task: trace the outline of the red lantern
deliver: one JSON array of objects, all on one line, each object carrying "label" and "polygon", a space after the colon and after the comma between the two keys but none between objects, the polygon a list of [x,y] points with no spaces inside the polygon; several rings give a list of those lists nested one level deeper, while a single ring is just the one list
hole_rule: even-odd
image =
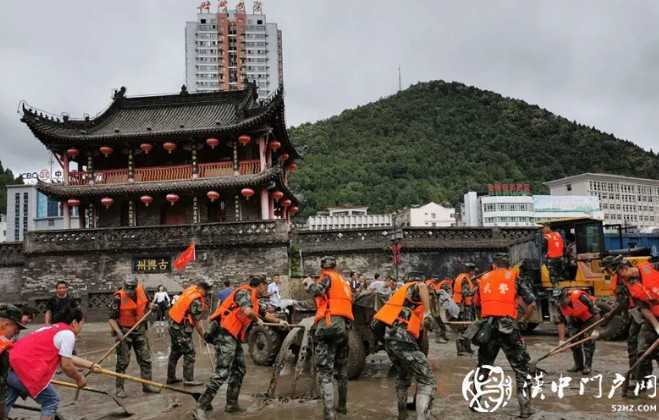
[{"label": "red lantern", "polygon": [[281,202],[281,203],[283,207],[287,208],[291,206],[292,205],[292,201],[290,199],[286,199]]},{"label": "red lantern", "polygon": [[103,146],[99,148],[100,152],[107,158],[109,155],[113,153],[113,148],[112,148],[108,146]]},{"label": "red lantern", "polygon": [[163,148],[170,154],[177,148],[176,144],[171,142],[167,142],[163,144]]},{"label": "red lantern", "polygon": [[171,193],[166,195],[166,199],[172,206],[177,202],[181,199],[180,198],[177,194]]},{"label": "red lantern", "polygon": [[80,201],[77,199],[72,198],[67,200],[67,205],[70,207],[79,207],[80,205]]},{"label": "red lantern", "polygon": [[208,193],[207,191],[207,196],[211,202],[213,202],[220,198],[220,194],[218,192],[214,191],[209,191]]},{"label": "red lantern", "polygon": [[289,214],[293,215],[299,212],[299,208],[296,206],[293,206],[288,209]]},{"label": "red lantern", "polygon": [[251,142],[251,137],[248,135],[243,135],[239,136],[239,141],[242,146],[245,146]]},{"label": "red lantern", "polygon": [[272,140],[270,144],[271,149],[276,152],[276,151],[282,147],[281,142],[280,142],[277,140]]},{"label": "red lantern", "polygon": [[148,195],[145,195],[140,197],[140,201],[147,207],[153,202],[153,197],[152,197]]},{"label": "red lantern", "polygon": [[272,198],[277,202],[284,196],[284,193],[280,191],[273,191],[271,194]]},{"label": "red lantern", "polygon": [[255,194],[255,192],[253,189],[249,188],[243,188],[241,191],[241,195],[243,195],[247,200]]},{"label": "red lantern", "polygon": [[144,153],[146,155],[153,149],[153,145],[148,143],[142,143],[140,146],[140,148]]},{"label": "red lantern", "polygon": [[295,172],[297,169],[297,164],[295,163],[290,163],[287,168],[289,172]]},{"label": "red lantern", "polygon": [[211,147],[211,149],[213,149],[218,146],[220,142],[219,139],[215,138],[208,138],[206,141],[207,145]]},{"label": "red lantern", "polygon": [[66,152],[69,157],[69,158],[74,159],[79,155],[79,150],[76,148],[71,148],[66,151]]},{"label": "red lantern", "polygon": [[289,155],[288,153],[284,153],[280,155],[279,159],[284,162],[288,160],[290,156]]},{"label": "red lantern", "polygon": [[101,199],[101,203],[107,210],[112,205],[114,201],[112,198],[108,197],[105,197]]}]

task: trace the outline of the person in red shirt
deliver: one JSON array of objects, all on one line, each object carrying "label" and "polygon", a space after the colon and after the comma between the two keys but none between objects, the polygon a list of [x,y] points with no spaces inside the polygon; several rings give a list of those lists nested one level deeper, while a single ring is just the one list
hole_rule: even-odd
[{"label": "person in red shirt", "polygon": [[552,231],[549,225],[544,225],[543,230],[545,257],[545,261],[549,272],[551,283],[557,288],[564,271],[563,263],[565,252],[565,245],[563,236],[558,232]]}]

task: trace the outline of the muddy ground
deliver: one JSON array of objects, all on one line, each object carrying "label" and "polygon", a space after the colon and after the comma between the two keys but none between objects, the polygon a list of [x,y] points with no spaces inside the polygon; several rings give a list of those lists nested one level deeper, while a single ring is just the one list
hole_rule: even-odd
[{"label": "muddy ground", "polygon": [[[573,361],[569,352],[547,360],[539,365],[548,371],[544,388],[545,401],[534,400],[536,414],[533,418],[544,419],[659,418],[657,411],[657,398],[623,399],[619,389],[611,400],[607,397],[615,372],[624,373],[627,366],[625,342],[609,342],[599,341],[592,375],[604,374],[604,396],[599,399],[594,397],[597,388],[588,388],[585,396],[578,396],[578,382],[574,382],[561,400],[551,390],[550,383],[569,367]],[[267,402],[256,395],[265,392],[271,377],[271,369],[254,365],[247,357],[247,373],[239,402],[247,411],[241,414],[228,415],[224,413],[224,387],[215,400],[212,418],[293,420],[315,418],[322,418],[320,402],[316,400],[289,399],[290,379],[285,376],[278,390],[280,395],[286,398]],[[470,419],[498,419],[511,418],[517,415],[518,407],[514,394],[509,404],[493,414],[478,414],[470,412],[462,395],[461,388],[464,377],[475,365],[476,357],[456,357],[455,343],[452,339],[447,345],[431,342],[430,361],[439,385],[433,411],[435,418]],[[343,417],[353,419],[395,418],[395,380],[387,377],[390,364],[385,352],[369,356],[366,373],[359,380],[351,381],[349,387],[349,415]],[[191,397],[168,392],[157,395],[144,395],[139,384],[127,383],[126,389],[129,395],[123,402],[135,419],[191,420],[194,401]],[[62,400],[60,412],[66,420],[97,420],[118,418],[122,410],[109,398],[83,392],[78,402],[73,403],[74,391],[60,390]],[[112,343],[106,323],[87,324],[79,339],[77,353],[90,360],[96,360]],[[151,328],[149,333],[152,347],[154,380],[161,382],[165,380],[169,338],[166,330],[159,332],[157,328]],[[551,327],[542,328],[525,338],[532,358],[539,356],[556,344],[556,335]],[[210,375],[209,356],[199,343],[197,359],[197,378],[206,381]],[[613,413],[614,404],[655,406],[651,413]],[[89,379],[90,385],[114,393],[114,380],[93,374]],[[24,411],[14,410],[11,417],[31,419],[39,417]],[[298,392],[311,390],[312,381],[304,380],[296,386]],[[507,374],[513,374],[501,353],[496,365],[504,367]],[[114,370],[115,360],[113,355],[102,365]],[[127,373],[140,375],[134,360]],[[68,380],[62,374],[57,379]],[[194,391],[204,392],[202,386]],[[22,403],[35,405],[30,401]]]}]

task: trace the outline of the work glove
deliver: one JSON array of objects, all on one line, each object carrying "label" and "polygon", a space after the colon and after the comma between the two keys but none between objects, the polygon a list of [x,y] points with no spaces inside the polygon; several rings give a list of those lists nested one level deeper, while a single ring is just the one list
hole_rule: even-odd
[{"label": "work glove", "polygon": [[262,326],[264,323],[264,322],[261,318],[257,318],[256,323],[258,326]]},{"label": "work glove", "polygon": [[591,338],[594,340],[596,340],[600,337],[600,333],[599,330],[595,329],[591,334]]},{"label": "work glove", "polygon": [[566,340],[559,340],[558,345],[560,347],[564,346],[566,344]]},{"label": "work glove", "polygon": [[116,333],[115,337],[115,341],[117,341],[118,342],[123,340],[124,336],[124,334],[120,332]]},{"label": "work glove", "polygon": [[309,290],[310,287],[314,284],[314,280],[310,277],[308,277],[304,279],[303,283],[305,290]]},{"label": "work glove", "polygon": [[283,327],[288,327],[289,325],[289,324],[286,320],[282,320],[278,323]]}]

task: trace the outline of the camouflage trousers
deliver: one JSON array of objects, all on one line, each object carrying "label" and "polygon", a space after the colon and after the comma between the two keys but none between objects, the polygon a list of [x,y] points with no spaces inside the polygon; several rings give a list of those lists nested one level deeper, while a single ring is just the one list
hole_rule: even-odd
[{"label": "camouflage trousers", "polygon": [[348,378],[347,370],[348,356],[349,352],[347,334],[333,335],[314,336],[315,363],[318,374],[320,384],[327,383],[331,383],[335,377],[338,384],[347,386]]},{"label": "camouflage trousers", "polygon": [[208,410],[212,401],[221,387],[224,383],[228,383],[227,394],[227,406],[237,405],[241,386],[246,372],[245,357],[242,345],[235,338],[225,331],[223,329],[216,338],[214,343],[216,352],[216,364],[215,371],[210,378],[205,391],[198,403],[201,408]]},{"label": "camouflage trousers", "polygon": [[169,330],[171,342],[171,347],[168,362],[167,376],[168,382],[176,378],[176,370],[179,359],[183,356],[183,377],[185,381],[194,381],[194,368],[196,356],[193,339],[193,330],[189,331],[182,327],[171,323]]},{"label": "camouflage trousers", "polygon": [[[629,318],[631,318],[627,340],[627,348],[629,364],[630,368],[635,364],[639,356],[638,350],[639,348],[639,337],[641,329],[643,324],[636,321],[633,316]],[[640,375],[640,367],[636,367],[631,374],[631,379],[639,379],[639,377],[645,376],[647,373]]]},{"label": "camouflage trousers", "polygon": [[[595,340],[589,340],[582,344],[571,349],[572,351],[575,366],[579,368],[588,367],[588,368],[592,367],[592,362],[596,347]],[[584,329],[590,326],[593,322],[591,317],[591,320],[584,322],[570,322],[568,326],[568,336],[574,336]],[[587,335],[583,336],[587,338]]]},{"label": "camouflage trousers", "polygon": [[[121,344],[117,347],[116,352],[117,357],[116,372],[121,373],[125,373],[130,363],[131,357],[131,349],[134,351],[137,362],[139,364],[141,377],[148,380],[152,380],[152,372],[151,351],[146,331],[136,331],[127,336]],[[116,388],[123,388],[124,383],[124,379],[116,378]],[[127,328],[122,328],[123,333],[129,332]]]},{"label": "camouflage trousers", "polygon": [[483,380],[487,378],[489,371],[482,368],[485,365],[493,366],[500,349],[504,351],[505,356],[515,373],[516,384],[518,393],[525,388],[526,381],[529,370],[528,365],[530,358],[520,333],[518,329],[513,329],[511,333],[502,333],[495,327],[492,331],[492,335],[489,341],[485,344],[480,346],[478,352],[478,367],[481,368],[481,372],[485,376]]},{"label": "camouflage trousers", "polygon": [[385,341],[385,349],[392,361],[392,363],[398,367],[397,390],[406,392],[411,385],[414,379],[417,384],[430,386],[436,391],[436,381],[426,356],[420,349],[417,343],[389,339]]},{"label": "camouflage trousers", "polygon": [[442,339],[448,340],[447,333],[447,328],[440,316],[433,316],[433,320],[438,328],[436,332],[436,338],[437,340]]},{"label": "camouflage trousers", "polygon": [[[637,358],[640,358],[654,343],[659,337],[653,327],[649,323],[647,320],[641,325],[638,337],[638,349]],[[638,379],[642,379],[647,376],[652,374],[653,367],[652,366],[653,359],[659,363],[659,349],[655,349],[652,353],[642,360],[638,367]]]},{"label": "camouflage trousers", "polygon": [[549,273],[551,283],[556,287],[558,287],[559,282],[563,276],[563,258],[547,258],[546,263]]},{"label": "camouflage trousers", "polygon": [[[473,353],[471,346],[471,340],[464,337],[463,335],[464,331],[456,336],[456,347],[458,355],[465,353]],[[476,319],[475,306],[471,305],[461,305],[461,310],[459,318],[460,321],[472,321]]]}]

